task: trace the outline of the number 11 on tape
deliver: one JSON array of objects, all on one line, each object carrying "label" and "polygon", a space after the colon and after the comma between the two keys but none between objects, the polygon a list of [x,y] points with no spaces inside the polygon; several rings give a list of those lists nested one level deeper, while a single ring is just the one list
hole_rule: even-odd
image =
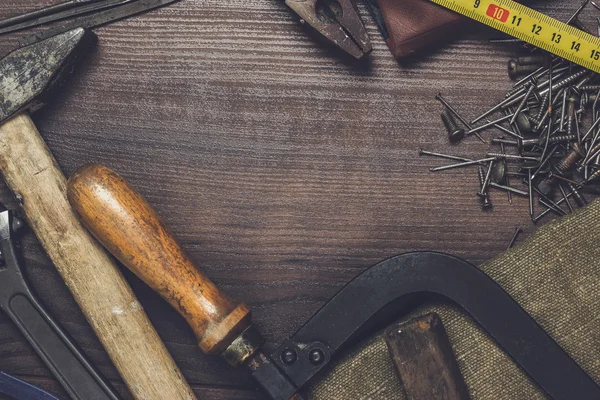
[{"label": "number 11 on tape", "polygon": [[521,40],[594,71],[600,74],[600,38],[596,37],[511,0],[430,0],[435,3],[459,13]]}]

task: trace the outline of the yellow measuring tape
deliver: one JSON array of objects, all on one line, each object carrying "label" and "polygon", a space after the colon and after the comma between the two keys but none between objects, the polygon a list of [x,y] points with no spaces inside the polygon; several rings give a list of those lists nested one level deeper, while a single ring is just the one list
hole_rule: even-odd
[{"label": "yellow measuring tape", "polygon": [[600,38],[596,37],[511,0],[430,0],[435,3],[531,44],[596,72],[600,74]]}]

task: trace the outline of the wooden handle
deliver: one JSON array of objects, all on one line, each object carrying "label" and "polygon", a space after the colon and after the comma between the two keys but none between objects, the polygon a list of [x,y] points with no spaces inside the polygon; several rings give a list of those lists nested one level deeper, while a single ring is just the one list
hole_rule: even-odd
[{"label": "wooden handle", "polygon": [[84,224],[109,251],[164,298],[185,317],[197,336],[201,349],[208,354],[216,354],[222,352],[251,324],[249,308],[245,304],[236,302],[221,293],[210,280],[196,269],[152,207],[122,178],[115,172],[104,166],[94,164],[81,167],[70,179],[68,185],[68,198]]},{"label": "wooden handle", "polygon": [[195,399],[195,397],[115,263],[79,222],[68,202],[66,194],[66,180],[29,116],[22,114],[0,125],[0,168],[8,185],[21,202],[29,223],[67,285],[134,397],[141,400],[180,399]]}]

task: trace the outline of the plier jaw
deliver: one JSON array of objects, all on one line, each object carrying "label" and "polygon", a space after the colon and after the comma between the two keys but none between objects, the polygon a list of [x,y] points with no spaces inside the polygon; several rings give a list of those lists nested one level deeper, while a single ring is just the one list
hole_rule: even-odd
[{"label": "plier jaw", "polygon": [[286,4],[306,23],[343,51],[358,59],[362,58],[370,53],[372,49],[372,45],[363,23],[359,15],[355,4],[350,0],[286,0]]}]

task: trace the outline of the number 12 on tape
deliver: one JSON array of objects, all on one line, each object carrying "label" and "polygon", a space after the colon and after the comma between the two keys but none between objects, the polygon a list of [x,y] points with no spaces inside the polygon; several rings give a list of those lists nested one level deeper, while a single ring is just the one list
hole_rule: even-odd
[{"label": "number 12 on tape", "polygon": [[600,74],[600,39],[532,9],[510,0],[431,0],[431,1],[521,40],[594,71]]}]

